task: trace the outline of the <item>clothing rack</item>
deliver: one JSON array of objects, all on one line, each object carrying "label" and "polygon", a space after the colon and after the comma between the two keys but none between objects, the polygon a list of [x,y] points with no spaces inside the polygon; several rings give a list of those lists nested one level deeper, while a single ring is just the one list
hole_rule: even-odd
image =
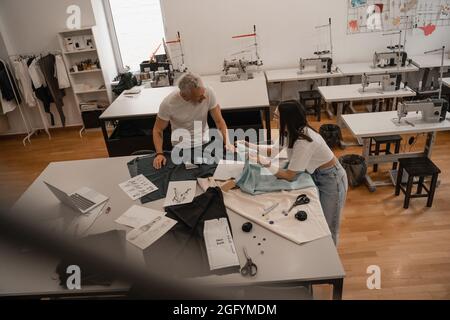
[{"label": "clothing rack", "polygon": [[6,75],[7,73],[8,80],[13,90],[15,101],[19,110],[22,119],[25,126],[27,132],[27,136],[23,139],[23,145],[26,146],[26,142],[27,140],[30,144],[31,142],[31,136],[33,136],[36,132],[36,131],[32,126],[30,121],[25,115],[22,109],[22,106],[17,95],[18,93],[20,96],[20,92],[16,92],[15,88],[18,88],[17,83],[12,79],[10,75],[11,69],[9,66],[10,65],[0,58],[0,63],[2,63],[6,70]]},{"label": "clothing rack", "polygon": [[[41,104],[41,100],[37,98],[35,93],[33,93],[34,99],[35,99],[37,108],[42,122],[43,128],[47,134],[50,140],[51,140],[51,136],[48,125],[47,120],[42,110],[43,106]],[[51,52],[48,53],[32,54],[9,55],[10,59],[15,61],[25,59],[33,58],[39,56],[45,56],[46,54],[50,54]],[[33,134],[37,131],[35,128]],[[60,53],[53,53],[56,54],[62,54]],[[24,101],[24,99],[21,100]]]}]

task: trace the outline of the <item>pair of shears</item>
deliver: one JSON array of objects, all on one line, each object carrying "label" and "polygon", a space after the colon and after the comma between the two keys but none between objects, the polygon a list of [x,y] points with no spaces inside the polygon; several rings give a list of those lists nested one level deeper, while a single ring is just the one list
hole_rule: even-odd
[{"label": "pair of shears", "polygon": [[243,251],[244,249],[244,254],[246,258],[246,264],[242,267],[241,271],[240,271],[243,276],[247,276],[254,277],[257,273],[257,266],[253,263],[252,259],[248,256],[246,248],[244,246]]},{"label": "pair of shears", "polygon": [[283,214],[287,214],[295,207],[301,205],[309,204],[310,202],[310,200],[306,194],[302,194],[298,196],[295,201],[289,209],[290,210],[284,211],[283,210]]}]

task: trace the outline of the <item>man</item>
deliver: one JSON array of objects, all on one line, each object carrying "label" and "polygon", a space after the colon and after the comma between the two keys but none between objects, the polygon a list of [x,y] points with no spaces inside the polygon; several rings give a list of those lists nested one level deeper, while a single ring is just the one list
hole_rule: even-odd
[{"label": "man", "polygon": [[[153,139],[157,155],[154,160],[153,166],[157,169],[159,169],[166,164],[167,160],[163,152],[163,132],[167,127],[170,121],[172,132],[172,138],[175,131],[179,129],[187,130],[190,134],[191,142],[189,146],[183,145],[182,149],[200,147],[209,142],[209,130],[207,120],[209,112],[222,136],[224,144],[228,150],[234,151],[234,147],[228,142],[227,126],[222,116],[219,104],[217,104],[215,95],[211,88],[204,86],[200,77],[189,72],[181,78],[178,83],[179,90],[176,90],[167,96],[161,104],[153,130]],[[201,122],[201,137],[194,129],[194,122]],[[172,140],[172,144],[175,146],[181,142]]]}]

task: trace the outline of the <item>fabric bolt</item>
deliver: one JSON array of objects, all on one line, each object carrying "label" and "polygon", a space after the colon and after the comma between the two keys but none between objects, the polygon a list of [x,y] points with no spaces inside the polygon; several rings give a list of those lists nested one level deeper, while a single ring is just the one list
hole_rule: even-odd
[{"label": "fabric bolt", "polygon": [[63,109],[64,104],[63,99],[65,94],[63,89],[59,89],[58,80],[55,76],[55,55],[50,54],[40,59],[38,63],[41,70],[44,76],[49,89],[59,114],[63,128],[65,126],[66,121]]},{"label": "fabric bolt", "polygon": [[18,81],[19,87],[20,88],[26,104],[31,107],[36,106],[36,101],[33,92],[32,82],[29,73],[28,68],[24,60],[14,61],[13,66],[15,77]]},{"label": "fabric bolt", "polygon": [[63,89],[71,87],[66,68],[62,58],[60,55],[56,55],[55,58],[55,75],[58,80],[58,83],[59,89]]},{"label": "fabric bolt", "polygon": [[171,159],[171,153],[166,151],[165,155],[167,160],[167,164],[158,170],[153,167],[153,161],[155,157],[155,154],[136,158],[127,164],[131,177],[133,177],[142,174],[158,187],[158,190],[140,199],[143,204],[149,202],[158,200],[166,197],[167,189],[170,181],[178,181],[195,180],[199,177],[205,177],[212,176],[217,166],[216,164],[208,165],[206,164],[198,165],[198,168],[187,170],[184,164],[178,165],[174,164]]},{"label": "fabric bolt", "polygon": [[325,169],[318,169],[313,175],[313,179],[319,190],[320,200],[326,220],[330,228],[335,244],[338,242],[341,217],[342,211],[345,204],[346,196],[348,189],[348,182],[346,172],[339,162],[335,166]]},{"label": "fabric bolt", "polygon": [[[245,193],[238,189],[233,189],[223,193],[224,202],[227,208],[249,220],[295,243],[300,244],[316,240],[331,235],[328,225],[321,207],[318,191],[316,187],[310,187],[299,190],[272,192],[256,195],[252,195]],[[311,201],[307,204],[295,207],[285,216],[283,212],[288,210],[295,201],[300,194],[305,194]],[[199,185],[204,189],[215,186],[212,179],[198,179]],[[295,218],[295,214],[301,210],[305,211],[308,216],[306,221],[300,221]],[[263,216],[263,212],[276,205],[271,211]]]},{"label": "fabric bolt", "polygon": [[144,251],[145,260],[150,269],[156,272],[175,277],[187,277],[204,276],[212,274],[225,274],[239,272],[239,267],[234,267],[221,269],[210,271],[203,232],[204,226],[204,222],[208,220],[224,218],[228,219],[225,205],[223,199],[223,195],[220,188],[209,188],[206,192],[195,198],[192,203],[174,206],[166,208],[168,218],[174,219],[179,222],[161,238]]},{"label": "fabric bolt", "polygon": [[315,186],[313,179],[308,173],[299,173],[294,181],[288,181],[283,179],[279,179],[258,164],[249,163],[247,160],[242,173],[236,184],[242,191],[251,194],[259,194],[276,191],[287,190],[295,190],[307,188]]}]

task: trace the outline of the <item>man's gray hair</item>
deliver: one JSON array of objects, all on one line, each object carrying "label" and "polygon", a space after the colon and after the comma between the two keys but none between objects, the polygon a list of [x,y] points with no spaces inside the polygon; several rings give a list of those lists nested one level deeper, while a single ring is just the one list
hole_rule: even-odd
[{"label": "man's gray hair", "polygon": [[201,79],[198,75],[191,73],[187,73],[179,79],[178,84],[179,90],[183,93],[190,93],[192,89],[203,87],[203,83]]}]

